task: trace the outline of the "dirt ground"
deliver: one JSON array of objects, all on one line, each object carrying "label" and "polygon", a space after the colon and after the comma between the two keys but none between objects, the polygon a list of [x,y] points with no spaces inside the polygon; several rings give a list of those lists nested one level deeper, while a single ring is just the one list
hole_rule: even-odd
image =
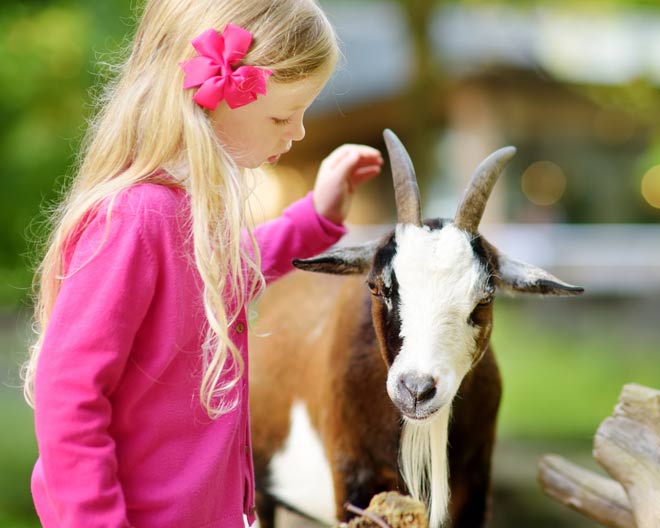
[{"label": "dirt ground", "polygon": [[277,526],[283,528],[319,528],[323,526],[303,518],[280,508],[277,512],[276,517]]}]

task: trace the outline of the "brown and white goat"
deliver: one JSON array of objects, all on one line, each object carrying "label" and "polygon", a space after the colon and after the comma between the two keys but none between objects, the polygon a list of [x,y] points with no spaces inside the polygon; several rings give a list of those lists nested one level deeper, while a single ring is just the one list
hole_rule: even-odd
[{"label": "brown and white goat", "polygon": [[490,468],[501,388],[497,365],[490,344],[495,288],[547,295],[575,295],[584,290],[561,281],[545,271],[503,255],[479,235],[477,229],[493,185],[516,149],[509,147],[496,151],[476,169],[453,220],[439,219],[422,222],[418,189],[411,160],[397,137],[387,129],[385,138],[392,168],[398,217],[397,227],[379,241],[352,248],[338,247],[312,259],[294,262],[298,268],[332,275],[296,272],[276,283],[260,302],[256,333],[251,339],[250,381],[253,442],[257,485],[257,505],[261,528],[273,527],[275,503],[280,502],[329,523],[347,517],[344,507],[346,501],[365,508],[372,495],[385,490],[405,490],[428,503],[431,528],[450,522],[454,528],[484,526],[489,506]]}]

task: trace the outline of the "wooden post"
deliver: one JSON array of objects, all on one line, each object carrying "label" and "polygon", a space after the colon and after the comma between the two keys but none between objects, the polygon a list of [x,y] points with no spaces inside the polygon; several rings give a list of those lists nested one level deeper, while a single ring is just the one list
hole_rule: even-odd
[{"label": "wooden post", "polygon": [[597,431],[594,442],[594,458],[615,480],[610,480],[578,467],[556,456],[544,456],[539,465],[539,479],[544,493],[606,526],[618,528],[660,528],[660,391],[634,384],[624,386],[612,416],[603,421]]}]

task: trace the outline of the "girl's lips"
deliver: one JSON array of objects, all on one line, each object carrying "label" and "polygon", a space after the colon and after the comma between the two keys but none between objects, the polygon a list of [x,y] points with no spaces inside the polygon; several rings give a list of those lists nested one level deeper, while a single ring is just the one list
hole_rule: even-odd
[{"label": "girl's lips", "polygon": [[267,162],[272,164],[278,161],[280,157],[288,152],[289,152],[290,148],[278,154],[271,156],[267,159]]}]

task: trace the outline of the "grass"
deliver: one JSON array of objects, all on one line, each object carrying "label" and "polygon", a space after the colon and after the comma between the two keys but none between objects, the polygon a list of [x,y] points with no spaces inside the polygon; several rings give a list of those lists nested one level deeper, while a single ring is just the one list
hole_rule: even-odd
[{"label": "grass", "polygon": [[660,332],[652,315],[658,313],[658,306],[648,306],[644,303],[623,300],[605,301],[575,298],[549,300],[537,299],[521,302],[510,300],[500,303],[496,310],[493,342],[502,372],[504,391],[499,427],[500,436],[535,439],[567,438],[579,440],[592,437],[600,422],[611,413],[623,385],[632,382],[660,388],[660,363],[658,359]]},{"label": "grass", "polygon": [[30,476],[37,454],[36,441],[34,437],[32,412],[22,398],[22,394],[19,388],[19,366],[22,361],[26,345],[27,328],[23,317],[12,314],[1,314],[0,319],[0,415],[3,432],[0,436],[0,510],[0,526],[8,528],[31,528],[39,526],[30,495]]},{"label": "grass", "polygon": [[5,430],[0,436],[0,496],[0,526],[8,528],[30,528],[39,526],[30,495],[30,478],[32,467],[36,458],[37,450],[33,432],[31,412],[20,398],[0,393],[0,409]]}]

